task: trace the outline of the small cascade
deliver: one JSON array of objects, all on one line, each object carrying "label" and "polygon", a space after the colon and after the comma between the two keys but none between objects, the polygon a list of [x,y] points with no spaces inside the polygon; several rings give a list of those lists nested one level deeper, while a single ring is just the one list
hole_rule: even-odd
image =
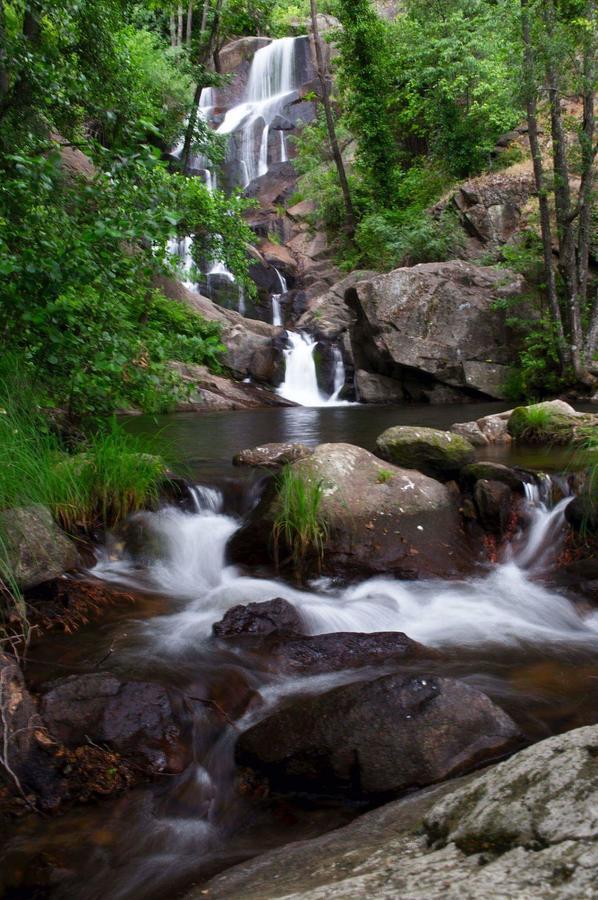
[{"label": "small cascade", "polygon": [[318,342],[307,334],[290,331],[286,331],[288,346],[284,352],[285,362],[285,379],[278,389],[279,395],[302,406],[315,407],[349,405],[349,401],[343,401],[338,399],[345,382],[345,370],[341,352],[335,345],[332,349],[335,363],[333,389],[332,393],[328,398],[323,394],[318,384],[314,352]]},{"label": "small cascade", "polygon": [[[565,520],[565,510],[573,498],[570,494],[570,490],[565,480],[560,479],[555,484],[550,476],[542,474],[535,483],[524,483],[526,509],[530,520],[522,545],[517,546],[517,541],[509,554],[520,569],[539,574],[547,568],[550,563],[555,561],[561,546]],[[554,488],[566,495],[552,507]]]},{"label": "small cascade", "polygon": [[281,299],[288,289],[287,281],[280,271],[275,267],[273,267],[279,282],[280,290],[279,292],[272,294],[271,300],[272,302],[272,324],[275,326],[280,326],[283,324],[282,317],[282,310]]},{"label": "small cascade", "polygon": [[222,493],[216,488],[204,485],[193,485],[189,487],[189,492],[193,502],[195,513],[199,515],[206,513],[221,513],[223,509],[224,499]]},{"label": "small cascade", "polygon": [[280,133],[280,162],[288,162],[288,155],[286,143],[286,138],[283,130],[280,130],[279,135]]},{"label": "small cascade", "polygon": [[346,376],[346,372],[342,354],[340,348],[333,344],[332,351],[334,362],[334,372],[333,393],[330,399],[333,401],[337,400],[345,384]]}]

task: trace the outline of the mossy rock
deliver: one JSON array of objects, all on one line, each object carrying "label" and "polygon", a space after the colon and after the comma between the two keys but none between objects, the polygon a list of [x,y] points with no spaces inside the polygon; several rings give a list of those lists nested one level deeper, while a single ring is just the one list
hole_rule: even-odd
[{"label": "mossy rock", "polygon": [[552,401],[514,409],[507,423],[507,430],[514,440],[520,443],[535,445],[580,445],[586,441],[589,429],[598,427],[598,415],[578,413],[570,406],[560,401]]},{"label": "mossy rock", "polygon": [[478,480],[486,480],[499,482],[520,493],[524,491],[523,484],[527,481],[532,481],[532,476],[525,476],[513,469],[501,464],[488,461],[481,461],[468,464],[461,470],[460,477],[460,481],[463,487],[471,491]]},{"label": "mossy rock", "polygon": [[417,470],[431,477],[444,481],[457,477],[464,466],[472,463],[475,457],[475,451],[473,445],[463,437],[447,431],[415,426],[394,426],[383,432],[377,439],[376,444],[380,456],[396,465]]}]

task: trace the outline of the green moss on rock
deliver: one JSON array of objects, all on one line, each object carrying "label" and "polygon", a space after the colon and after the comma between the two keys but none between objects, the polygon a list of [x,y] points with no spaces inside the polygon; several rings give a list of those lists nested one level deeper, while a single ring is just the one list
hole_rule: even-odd
[{"label": "green moss on rock", "polygon": [[471,443],[464,438],[451,432],[428,428],[411,426],[396,426],[388,429],[379,436],[376,443],[379,455],[397,465],[411,469],[415,469],[431,477],[445,481],[457,477],[463,467],[473,462],[476,453]]}]

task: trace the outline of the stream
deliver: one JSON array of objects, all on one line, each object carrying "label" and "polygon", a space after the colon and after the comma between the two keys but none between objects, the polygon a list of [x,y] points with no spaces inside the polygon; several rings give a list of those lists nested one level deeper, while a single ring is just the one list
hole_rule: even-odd
[{"label": "stream", "polygon": [[[340,683],[380,675],[382,670],[350,670],[328,675],[294,677],[271,673],[257,657],[210,640],[211,627],[232,605],[283,597],[294,604],[308,633],[398,631],[445,652],[442,660],[425,662],[425,673],[460,678],[484,691],[517,722],[529,742],[594,721],[598,704],[598,615],[578,608],[573,600],[551,587],[549,573],[560,551],[567,496],[555,503],[531,489],[527,501],[530,526],[513,540],[499,564],[462,581],[404,582],[381,576],[345,586],[320,578],[302,591],[272,577],[258,577],[227,564],[226,546],[256,498],[255,480],[230,465],[232,452],[263,439],[304,438],[310,443],[349,438],[366,446],[390,422],[410,420],[439,425],[498,408],[487,404],[482,408],[368,409],[349,407],[287,410],[130,420],[129,427],[137,431],[160,431],[175,441],[196,482],[194,513],[171,507],[143,515],[152,550],[144,559],[116,556],[110,542],[96,550],[97,562],[90,573],[98,579],[131,589],[138,602],[107,609],[99,621],[82,627],[74,636],[52,633],[33,646],[28,671],[31,684],[99,667],[123,677],[150,680],[192,698],[250,693],[258,698],[236,724],[218,723],[202,703],[191,704],[188,733],[193,761],[180,775],[170,775],[118,797],[48,819],[26,818],[4,851],[3,877],[46,858],[57,860],[57,883],[35,895],[6,891],[6,897],[49,896],[65,900],[157,900],[184,895],[185,890],[238,861],[290,841],[311,837],[346,823],[366,807],[355,803],[318,805],[303,798],[253,798],[237,788],[233,753],[237,735],[292,693],[319,692]],[[422,671],[422,661],[395,666],[391,671]]]}]

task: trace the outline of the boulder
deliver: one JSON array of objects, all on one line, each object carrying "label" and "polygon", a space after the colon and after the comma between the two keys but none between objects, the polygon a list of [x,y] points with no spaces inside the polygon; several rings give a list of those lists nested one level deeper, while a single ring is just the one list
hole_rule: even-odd
[{"label": "boulder", "polygon": [[504,535],[510,522],[513,498],[511,489],[507,484],[497,481],[481,479],[476,482],[474,490],[474,498],[478,519],[484,529],[500,537]]},{"label": "boulder", "polygon": [[524,492],[523,484],[534,481],[533,476],[498,463],[485,460],[469,464],[460,471],[460,481],[465,490],[471,490],[479,479],[487,479],[507,485],[510,489],[520,493]]},{"label": "boulder", "polygon": [[[417,471],[402,469],[382,462],[366,450],[349,444],[337,443],[319,445],[310,457],[293,464],[293,473],[309,482],[320,482],[323,488],[320,515],[326,527],[322,569],[331,574],[349,576],[373,573],[389,573],[408,578],[435,576],[444,577],[471,570],[472,551],[461,529],[458,512],[447,487]],[[272,483],[244,526],[235,533],[228,545],[232,560],[238,562],[272,562],[272,531],[277,509],[276,486]]]},{"label": "boulder", "polygon": [[549,445],[572,445],[584,442],[589,428],[598,428],[598,415],[580,413],[564,401],[554,400],[528,406],[518,407],[512,411],[507,423],[507,429],[512,438],[520,443]]},{"label": "boulder", "polygon": [[598,724],[549,738],[515,754],[507,761],[456,781],[420,791],[361,815],[349,825],[319,837],[287,845],[231,868],[190,892],[187,900],[199,900],[206,894],[213,900],[278,900],[283,897],[293,900],[395,900],[478,900],[491,897],[512,900],[592,900],[595,896],[595,875],[598,858],[596,811],[598,807]]},{"label": "boulder", "polygon": [[177,411],[231,410],[250,409],[275,406],[291,406],[296,405],[280,397],[272,391],[249,383],[239,382],[212,373],[204,366],[179,363],[173,363],[172,367],[190,390],[189,399],[180,402],[177,406]]},{"label": "boulder", "polygon": [[376,440],[377,450],[382,457],[398,465],[417,470],[432,477],[447,480],[457,477],[462,468],[473,461],[475,454],[474,447],[464,438],[450,432],[415,426],[394,426],[383,432]]},{"label": "boulder", "polygon": [[475,447],[487,446],[491,444],[505,445],[510,444],[512,439],[507,429],[508,420],[513,410],[509,410],[505,412],[489,415],[472,422],[456,423],[451,426],[450,431],[467,439]]},{"label": "boulder", "polygon": [[313,449],[304,444],[287,442],[288,443],[269,443],[239,451],[233,458],[233,465],[240,466],[260,467],[271,469],[280,469],[285,465],[313,455]]},{"label": "boulder", "polygon": [[375,666],[395,665],[421,659],[434,659],[440,657],[440,653],[413,640],[401,632],[380,632],[368,633],[340,632],[311,636],[286,638],[269,642],[268,649],[269,663],[274,670],[294,674],[314,675],[335,672],[350,668],[354,669]]},{"label": "boulder", "polygon": [[358,400],[363,403],[378,404],[396,404],[402,402],[405,398],[405,393],[400,383],[391,378],[358,369],[355,373],[355,387]]},{"label": "boulder", "polygon": [[228,610],[221,621],[214,624],[212,630],[215,637],[222,638],[232,638],[241,635],[300,634],[304,631],[299,613],[291,603],[281,597],[268,601],[251,603],[246,606],[238,605]]},{"label": "boulder", "polygon": [[358,797],[383,795],[433,783],[462,772],[512,749],[520,738],[517,726],[486,695],[465,683],[436,677],[393,674],[336,688],[323,694],[295,699],[242,734],[236,748],[236,761],[267,776],[273,788],[287,792],[296,790],[328,794],[348,793]]},{"label": "boulder", "polygon": [[442,263],[425,263],[363,280],[346,290],[345,297],[355,316],[355,323],[351,328],[352,346],[360,348],[361,358],[355,353],[356,363],[363,368],[372,368],[397,378],[403,370],[428,376],[465,393],[474,392],[499,399],[505,396],[501,382],[511,365],[516,363],[517,349],[515,335],[508,324],[508,314],[497,306],[497,301],[522,297],[526,288],[522,277],[504,269],[477,266],[458,260]]},{"label": "boulder", "polygon": [[120,752],[137,756],[149,774],[165,771],[175,772],[182,771],[188,761],[187,752],[181,745],[182,728],[168,691],[160,685],[148,682],[124,682],[112,674],[103,672],[69,676],[45,685],[40,710],[43,719],[51,735],[69,747],[91,742],[107,744]]},{"label": "boulder", "polygon": [[533,173],[514,174],[507,171],[483,176],[461,184],[452,196],[434,207],[433,214],[438,215],[448,208],[455,210],[466,233],[471,239],[468,255],[479,255],[482,250],[494,251],[511,240],[521,225],[524,208],[535,191]]},{"label": "boulder", "polygon": [[[308,309],[297,323],[297,327],[309,331],[321,340],[336,340],[356,322],[356,313],[345,303],[345,294],[347,290],[362,280],[374,277],[374,272],[357,270],[333,284],[321,294],[311,301]],[[309,271],[317,271],[314,266]]]},{"label": "boulder", "polygon": [[21,589],[28,589],[50,580],[76,567],[79,563],[79,556],[75,545],[61,530],[53,520],[50,510],[42,505],[37,505],[7,509],[0,512],[0,530],[11,574]]}]

